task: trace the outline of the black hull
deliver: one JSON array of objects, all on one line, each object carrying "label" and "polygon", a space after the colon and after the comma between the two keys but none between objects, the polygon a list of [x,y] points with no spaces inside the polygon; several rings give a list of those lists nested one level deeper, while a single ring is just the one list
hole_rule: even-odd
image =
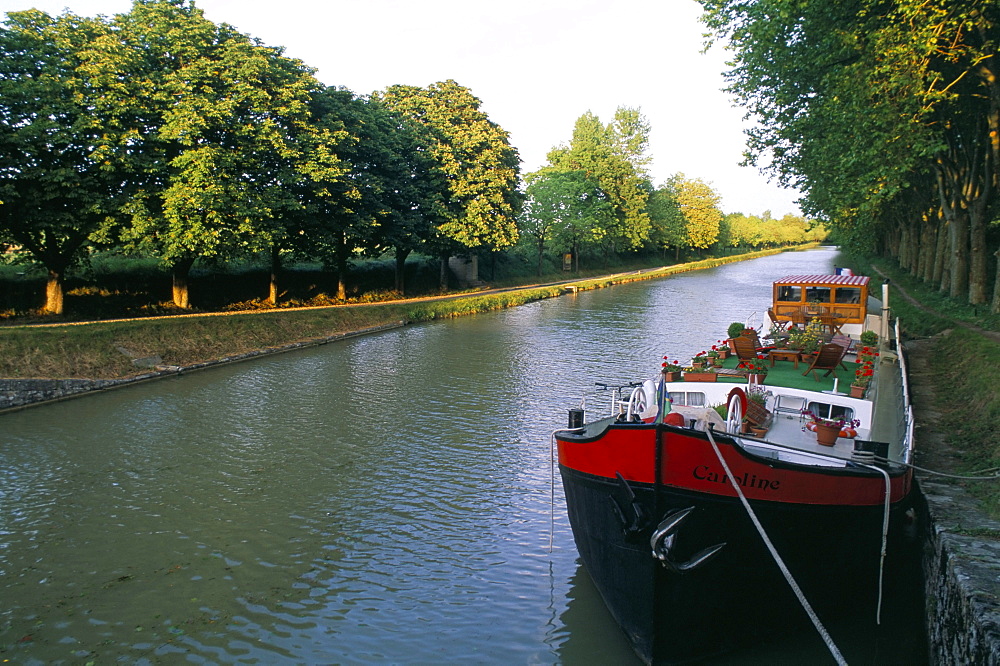
[{"label": "black hull", "polygon": [[[579,554],[612,614],[627,635],[640,658],[649,663],[686,663],[770,640],[780,634],[810,627],[809,619],[738,499],[662,486],[657,493],[653,484],[629,482],[627,489],[620,480],[588,474],[560,466],[569,516]],[[753,507],[770,539],[823,623],[849,614],[875,623],[878,603],[883,507],[823,506],[754,501]],[[718,554],[688,572],[669,571],[653,556],[649,537],[664,516],[687,507],[697,507],[678,529],[670,559],[683,563],[706,547],[721,543],[727,544]],[[890,535],[893,540],[903,533],[905,507],[901,504],[891,507]],[[639,517],[632,507],[630,492],[634,493]]]}]

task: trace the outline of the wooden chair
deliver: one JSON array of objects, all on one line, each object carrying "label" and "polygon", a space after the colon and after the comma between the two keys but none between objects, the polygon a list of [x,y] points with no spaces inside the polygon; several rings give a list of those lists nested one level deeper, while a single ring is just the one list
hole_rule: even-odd
[{"label": "wooden chair", "polygon": [[757,345],[755,344],[756,338],[755,336],[740,335],[730,341],[732,350],[734,354],[740,361],[753,360],[757,360]]},{"label": "wooden chair", "polygon": [[847,335],[840,334],[836,334],[831,337],[830,343],[839,344],[847,349],[849,353],[855,351],[854,349],[855,341]]},{"label": "wooden chair", "polygon": [[792,325],[792,321],[784,321],[777,319],[774,309],[769,307],[767,313],[772,325],[772,329],[776,330],[785,331],[788,327]]},{"label": "wooden chair", "polygon": [[[821,370],[827,370],[823,377],[828,376],[832,373],[837,377],[835,370],[841,363],[846,353],[846,348],[834,343],[829,343],[821,346],[817,354],[813,357],[811,365],[802,375],[807,377],[809,373]],[[816,381],[820,380],[819,375],[813,375]]]}]

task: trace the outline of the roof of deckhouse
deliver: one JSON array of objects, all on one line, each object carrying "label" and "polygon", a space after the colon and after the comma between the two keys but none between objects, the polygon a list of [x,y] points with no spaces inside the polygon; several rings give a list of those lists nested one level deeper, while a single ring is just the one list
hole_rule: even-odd
[{"label": "roof of deckhouse", "polygon": [[870,280],[870,276],[828,275],[790,275],[775,281],[775,284],[797,284],[801,283],[858,286],[867,284]]}]

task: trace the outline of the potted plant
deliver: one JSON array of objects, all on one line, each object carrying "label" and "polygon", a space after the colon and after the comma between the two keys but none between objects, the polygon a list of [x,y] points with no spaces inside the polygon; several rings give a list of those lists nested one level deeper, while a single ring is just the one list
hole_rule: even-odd
[{"label": "potted plant", "polygon": [[790,333],[788,345],[790,349],[797,349],[804,353],[812,353],[818,350],[822,342],[823,327],[820,318],[812,318],[804,329],[796,329]]},{"label": "potted plant", "polygon": [[758,355],[757,358],[741,361],[737,368],[747,372],[749,384],[763,384],[768,373],[769,369],[764,356]]},{"label": "potted plant", "polygon": [[716,346],[714,344],[711,349],[706,352],[706,356],[708,360],[708,364],[712,366],[721,366],[720,354]]},{"label": "potted plant", "polygon": [[696,369],[704,369],[708,365],[707,354],[705,351],[702,351],[697,353],[693,359],[692,358],[691,366]]},{"label": "potted plant", "polygon": [[684,369],[683,378],[685,381],[698,382],[714,382],[717,380],[717,376],[713,369],[702,366],[698,367],[692,366]]},{"label": "potted plant", "polygon": [[718,340],[717,343],[717,350],[719,353],[719,358],[725,360],[730,354],[731,350],[726,340]]},{"label": "potted plant", "polygon": [[664,356],[661,371],[664,377],[664,381],[680,381],[681,377],[681,366],[677,360],[670,362],[667,356]]},{"label": "potted plant", "polygon": [[861,343],[866,346],[874,346],[878,344],[878,335],[874,331],[870,330],[865,330],[860,334],[859,338]]},{"label": "potted plant", "polygon": [[851,384],[851,396],[857,398],[862,398],[874,374],[874,364],[870,357],[863,357],[860,354],[856,360],[858,366],[855,372],[855,377]]},{"label": "potted plant", "polygon": [[838,437],[848,437],[853,438],[856,434],[856,428],[860,425],[860,421],[856,419],[851,420],[840,417],[827,418],[819,416],[805,409],[802,413],[810,418],[810,422],[803,429],[815,432],[817,437],[817,443],[824,446],[835,446]]},{"label": "potted plant", "polygon": [[745,325],[740,322],[733,322],[728,326],[727,331],[727,335],[728,339],[732,339],[737,337],[742,334],[743,330],[745,329]]}]

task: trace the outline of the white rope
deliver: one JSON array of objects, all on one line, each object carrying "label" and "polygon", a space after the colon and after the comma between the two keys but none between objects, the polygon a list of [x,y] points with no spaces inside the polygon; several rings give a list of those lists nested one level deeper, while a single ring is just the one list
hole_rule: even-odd
[{"label": "white rope", "polygon": [[885,482],[885,489],[881,549],[879,569],[878,601],[876,611],[876,623],[881,624],[880,619],[883,597],[884,564],[887,553],[887,537],[888,533],[891,498],[891,479],[886,471],[873,465],[862,465],[875,470],[883,475]]},{"label": "white rope", "polygon": [[555,467],[556,435],[563,432],[567,433],[582,432],[584,427],[571,429],[567,428],[554,430],[550,435],[550,524],[549,547],[549,552],[553,552],[554,532],[555,494]]},{"label": "white rope", "polygon": [[724,470],[727,477],[764,542],[785,578],[834,658],[838,665],[845,666],[847,663],[789,571],[767,535],[764,529],[735,479],[716,442],[711,430],[706,430],[709,440],[718,459]]}]

